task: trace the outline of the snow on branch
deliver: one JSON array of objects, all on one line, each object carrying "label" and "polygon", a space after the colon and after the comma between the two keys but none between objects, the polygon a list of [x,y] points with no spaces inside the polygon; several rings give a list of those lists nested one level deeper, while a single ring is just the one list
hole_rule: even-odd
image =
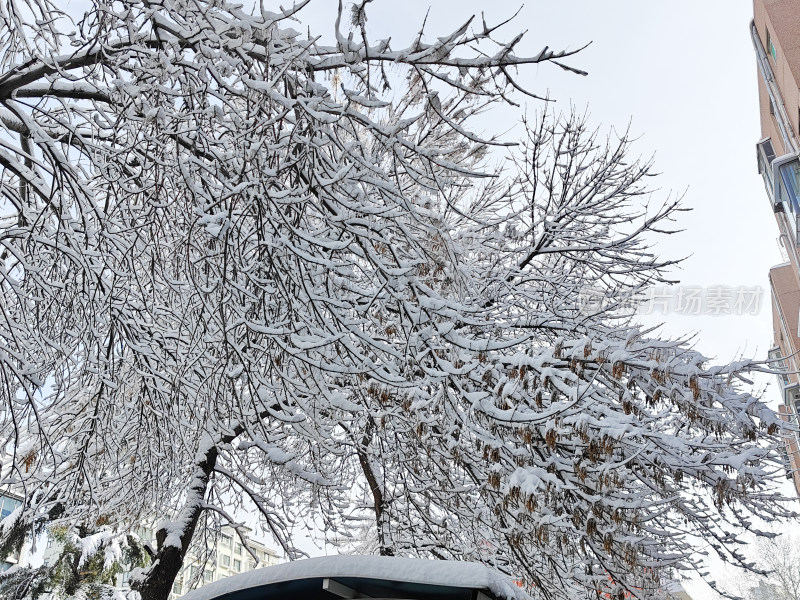
[{"label": "snow on branch", "polygon": [[[585,286],[622,297],[668,279],[674,259],[660,259],[653,244],[655,234],[669,234],[680,207],[676,199],[655,200],[646,185],[652,164],[631,159],[628,136],[605,139],[575,113],[524,119],[511,140],[475,132],[476,115],[529,94],[513,77],[528,64],[561,62],[575,53],[549,50],[517,57],[521,34],[502,40],[500,26],[472,19],[428,44],[420,34],[402,50],[367,37],[367,2],[356,5],[350,33],[340,5],[333,47],[289,28],[309,2],[274,13],[217,0],[169,0],[96,3],[74,23],[47,0],[29,0],[0,7],[0,298],[0,429],[4,447],[0,483],[25,489],[24,509],[0,529],[0,550],[11,550],[28,528],[45,523],[112,538],[145,520],[158,523],[152,557],[132,581],[144,600],[165,598],[200,527],[256,507],[264,527],[294,556],[293,533],[312,524],[338,540],[352,540],[369,521],[380,553],[480,560],[523,578],[531,590],[551,599],[655,589],[665,568],[689,568],[692,533],[702,532],[728,560],[740,560],[730,522],[748,525],[751,515],[780,520],[789,514],[773,485],[782,474],[780,450],[786,426],[758,398],[735,386],[742,373],[765,366],[748,362],[717,369],[681,342],[659,340],[640,330],[621,301],[587,313],[578,301]],[[389,88],[398,80],[406,87],[398,100]]]}]

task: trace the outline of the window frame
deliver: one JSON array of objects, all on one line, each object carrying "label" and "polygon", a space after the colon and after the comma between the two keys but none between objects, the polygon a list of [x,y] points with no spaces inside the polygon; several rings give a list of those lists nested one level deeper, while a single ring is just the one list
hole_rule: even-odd
[{"label": "window frame", "polygon": [[766,28],[766,39],[767,53],[773,58],[773,62],[777,62],[777,51],[773,41],[772,37],[768,28]]}]

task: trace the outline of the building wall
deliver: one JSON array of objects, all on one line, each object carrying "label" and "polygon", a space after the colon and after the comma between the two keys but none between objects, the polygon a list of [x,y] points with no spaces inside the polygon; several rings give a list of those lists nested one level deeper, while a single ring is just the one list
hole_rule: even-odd
[{"label": "building wall", "polygon": [[[786,373],[778,377],[779,388],[783,395],[784,405],[779,407],[780,413],[785,420],[797,423],[797,401],[794,396],[800,395],[800,379],[796,373],[798,369],[797,349],[800,348],[800,339],[798,339],[798,330],[800,318],[800,287],[797,282],[797,270],[791,263],[772,268],[770,272],[770,284],[772,295],[773,323],[773,341],[779,353],[772,352],[772,359],[780,355]],[[791,433],[786,435],[786,455],[790,475],[793,479],[795,487],[800,496],[800,454],[797,433]]]},{"label": "building wall", "polygon": [[[772,293],[773,315],[773,340],[779,351],[787,373],[779,377],[779,385],[784,395],[785,404],[779,407],[782,418],[796,423],[796,403],[793,398],[795,389],[800,390],[800,379],[796,373],[798,369],[798,359],[796,352],[800,344],[798,337],[798,331],[800,316],[800,290],[797,283],[797,270],[790,264],[774,267],[770,272],[770,284]],[[786,457],[795,486],[800,494],[800,451],[797,434],[791,433],[786,436]]]},{"label": "building wall", "polygon": [[[775,46],[776,56],[769,57],[777,85],[780,90],[789,120],[796,135],[800,129],[800,93],[797,88],[800,77],[800,0],[754,0],[754,21],[762,44],[769,53],[768,40]],[[764,83],[759,76],[759,91],[762,131],[763,137],[771,137],[778,155],[785,154],[787,150],[782,143],[776,145],[774,140],[780,140],[780,135],[774,118],[770,113],[769,101]],[[782,152],[777,152],[779,145]]]},{"label": "building wall", "polygon": [[[800,0],[754,0],[754,25],[773,78],[774,86],[764,79],[762,70],[758,74],[758,89],[762,140],[769,137],[777,158],[792,153],[800,147],[800,92],[797,85],[800,80]],[[795,216],[784,209],[774,212],[789,262],[771,269],[769,274],[772,297],[774,349],[769,352],[772,359],[781,358],[787,374],[778,377],[784,405],[779,409],[783,418],[799,424],[800,378],[793,372],[798,370],[797,354],[800,349],[799,327],[800,315],[800,252],[798,252]],[[786,455],[789,473],[800,496],[800,440],[794,433],[786,437]],[[785,140],[780,127],[781,107],[786,121],[785,129],[789,140]],[[768,90],[771,86],[775,99],[773,103]],[[759,55],[759,44],[754,42],[757,55]]]},{"label": "building wall", "polygon": [[770,110],[770,102],[766,86],[762,78],[759,75],[758,82],[759,103],[760,111],[760,118],[762,137],[773,139],[773,143],[777,156],[782,155],[786,153],[777,125],[776,121]]}]

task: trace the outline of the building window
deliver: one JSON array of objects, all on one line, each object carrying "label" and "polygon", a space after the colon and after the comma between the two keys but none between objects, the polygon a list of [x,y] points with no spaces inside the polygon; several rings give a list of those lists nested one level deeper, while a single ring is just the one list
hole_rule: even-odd
[{"label": "building window", "polygon": [[0,519],[4,519],[8,516],[22,504],[21,500],[17,500],[6,496],[0,496]]},{"label": "building window", "polygon": [[767,30],[767,50],[771,57],[772,57],[773,61],[777,61],[777,53],[772,38],[768,29]]},{"label": "building window", "polygon": [[221,557],[223,566],[228,567],[230,566],[230,556],[226,555],[222,555]]},{"label": "building window", "polygon": [[204,574],[204,581],[205,583],[209,583],[213,581],[213,575],[212,571],[208,570],[206,570]]},{"label": "building window", "polygon": [[249,569],[252,570],[256,569],[256,563],[252,561],[250,561],[249,564]]},{"label": "building window", "polygon": [[788,387],[791,383],[791,382],[788,376],[786,365],[781,354],[780,348],[774,348],[768,352],[768,357],[770,361],[773,361],[772,368],[779,372],[778,377],[783,387]]},{"label": "building window", "polygon": [[180,582],[176,582],[173,584],[172,591],[174,594],[179,595],[182,593],[182,586]]},{"label": "building window", "polygon": [[235,547],[235,552],[237,555],[241,555],[242,553],[242,545],[239,543],[237,543]]},{"label": "building window", "polygon": [[787,450],[784,444],[783,453],[783,458],[784,466],[786,473],[786,479],[793,479],[792,469]]},{"label": "building window", "polygon": [[236,558],[233,562],[234,568],[235,571],[240,572],[241,570],[241,561],[237,559]]},{"label": "building window", "polygon": [[778,170],[779,182],[775,182],[777,194],[777,200],[785,202],[793,214],[800,215],[800,162],[796,157],[779,165]]},{"label": "building window", "polygon": [[223,546],[229,548],[231,547],[232,539],[232,537],[228,535],[222,533],[221,537],[221,541]]}]

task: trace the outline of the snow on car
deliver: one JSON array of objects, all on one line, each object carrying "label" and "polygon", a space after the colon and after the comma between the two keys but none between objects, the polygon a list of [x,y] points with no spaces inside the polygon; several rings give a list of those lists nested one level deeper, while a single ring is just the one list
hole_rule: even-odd
[{"label": "snow on car", "polygon": [[305,600],[329,600],[357,598],[421,600],[530,600],[530,596],[505,576],[481,564],[468,562],[446,561],[376,556],[343,555],[305,559],[260,569],[214,582],[183,596],[181,600],[286,600],[298,598]]}]

